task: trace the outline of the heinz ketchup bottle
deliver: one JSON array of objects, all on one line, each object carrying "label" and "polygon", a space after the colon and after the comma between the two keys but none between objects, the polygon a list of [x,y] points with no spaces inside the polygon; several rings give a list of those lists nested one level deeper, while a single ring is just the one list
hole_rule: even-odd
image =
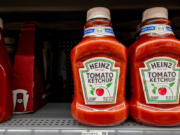
[{"label": "heinz ketchup bottle", "polygon": [[4,38],[2,30],[3,28],[3,22],[1,18],[0,19],[0,96],[1,94],[0,103],[0,122],[2,122],[9,119],[12,116],[13,108],[12,94],[11,79],[10,81],[12,74],[12,66],[8,55],[4,45]]},{"label": "heinz ketchup bottle", "polygon": [[166,8],[160,7],[154,7],[156,8],[151,8],[144,11],[143,16],[139,37],[137,41],[132,45],[130,47],[128,51],[130,59],[131,79],[131,100],[130,104],[131,108],[131,114],[134,119],[142,123],[149,124],[157,126],[171,126],[175,125],[180,124],[180,105],[179,96],[180,90],[179,86],[180,80],[180,41],[175,38],[174,34],[170,25],[171,23],[168,19],[168,12]]},{"label": "heinz ketchup bottle", "polygon": [[74,97],[73,102],[71,108],[73,117],[80,122],[87,124],[100,126],[111,125],[117,124],[123,122],[127,118],[128,114],[128,108],[127,104],[125,100],[125,84],[126,72],[127,54],[125,46],[118,42],[115,37],[112,27],[111,23],[110,12],[107,8],[99,7],[90,9],[87,13],[87,22],[85,25],[84,35],[82,41],[76,46],[72,49],[71,54],[71,58],[73,74],[74,84]]}]

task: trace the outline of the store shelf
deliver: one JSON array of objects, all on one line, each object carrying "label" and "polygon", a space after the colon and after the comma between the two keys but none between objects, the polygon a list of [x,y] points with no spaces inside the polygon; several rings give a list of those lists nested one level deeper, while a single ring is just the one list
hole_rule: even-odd
[{"label": "store shelf", "polygon": [[125,0],[115,0],[111,1],[107,0],[100,0],[102,1],[97,0],[91,1],[93,0],[89,0],[83,1],[85,0],[79,0],[78,2],[73,0],[50,0],[52,1],[44,0],[33,0],[29,1],[19,0],[13,1],[15,0],[3,0],[5,1],[1,1],[0,8],[0,12],[26,12],[39,11],[43,12],[52,11],[78,11],[87,10],[87,8],[90,8],[94,6],[106,6],[112,9],[118,10],[125,9],[142,9],[147,8],[150,6],[166,6],[170,8],[168,9],[180,9],[179,2],[179,0],[172,0],[174,1],[166,0],[149,0],[151,1],[138,0],[134,1],[130,0],[123,1]]},{"label": "store shelf", "polygon": [[133,121],[127,121],[124,123],[120,125],[112,127],[92,127],[79,124],[79,123],[72,118],[70,111],[70,104],[64,103],[50,103],[38,111],[34,113],[30,114],[15,115],[12,119],[4,123],[0,123],[0,135],[73,135],[86,135],[171,135],[179,135],[180,133],[180,127],[167,128],[162,128],[146,126],[140,125]]}]

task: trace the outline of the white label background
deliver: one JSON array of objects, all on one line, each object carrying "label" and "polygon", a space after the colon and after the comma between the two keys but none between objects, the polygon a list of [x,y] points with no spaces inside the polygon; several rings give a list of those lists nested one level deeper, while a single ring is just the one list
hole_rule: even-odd
[{"label": "white label background", "polygon": [[[115,104],[116,102],[117,93],[119,80],[120,68],[118,67],[114,67],[115,63],[115,61],[111,59],[103,57],[96,57],[87,60],[83,62],[84,68],[80,68],[79,71],[79,72],[81,83],[82,88],[85,102],[85,104]],[[92,96],[90,92],[91,86],[90,88],[90,83],[88,83],[88,79],[86,74],[84,75],[83,76],[82,72],[87,70],[88,62],[92,61],[96,61],[97,60],[104,60],[105,62],[108,61],[112,63],[112,67],[110,66],[112,70],[117,70],[117,73],[114,71],[113,72],[111,70],[107,69],[103,69],[103,71],[102,72],[100,68],[97,72],[96,69],[92,69],[87,73],[102,73],[106,72],[107,73],[111,72],[113,73],[112,85],[109,88],[109,94],[108,91],[104,89],[104,93],[103,96],[97,96],[96,91]],[[107,84],[105,83],[94,83],[95,90],[102,86],[104,86]],[[112,98],[114,94],[114,101],[104,102],[104,97],[109,97],[111,96]],[[95,98],[97,99],[93,102],[89,102],[88,98]],[[84,77],[84,81],[83,83],[83,79]],[[117,78],[114,77],[118,76],[117,77]],[[85,85],[84,83],[85,81]],[[110,92],[110,96],[109,95]]]},{"label": "white label background", "polygon": [[[146,99],[146,103],[149,104],[175,104],[179,103],[179,71],[175,71],[180,69],[178,66],[177,68],[178,61],[169,57],[156,57],[151,59],[150,59],[144,62],[145,66],[145,68],[139,68],[139,70],[141,78],[142,86],[143,84],[144,95]],[[154,69],[150,68],[150,71],[153,72],[172,72],[170,71],[176,72],[176,78],[175,76],[174,86],[173,84],[172,88],[168,87],[168,83],[170,82],[153,82],[153,83],[157,88],[156,93],[155,95],[152,91],[154,87],[152,86],[152,82],[150,82],[150,79],[147,71],[145,72],[144,70],[148,70],[147,62],[148,63],[150,63],[150,61],[158,61],[156,60],[167,61],[172,61],[173,64],[176,70],[167,68],[161,68],[157,69],[157,68]],[[166,95],[161,95],[158,93],[158,89],[165,86],[166,86],[167,91]],[[167,101],[166,96],[171,96],[175,96],[174,101]],[[153,101],[148,98],[152,97],[153,96],[157,96],[158,98],[158,99]],[[174,90],[172,91],[172,93],[170,89]],[[144,75],[143,77],[143,73],[144,71]],[[173,95],[172,94],[173,92]],[[148,96],[149,94],[149,97]]]}]

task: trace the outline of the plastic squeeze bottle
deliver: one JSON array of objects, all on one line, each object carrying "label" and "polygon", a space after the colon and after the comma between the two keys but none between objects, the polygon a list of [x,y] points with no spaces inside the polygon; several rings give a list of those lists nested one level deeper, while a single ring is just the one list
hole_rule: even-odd
[{"label": "plastic squeeze bottle", "polygon": [[118,42],[115,37],[112,27],[110,15],[110,11],[106,8],[102,7],[96,7],[88,10],[87,15],[87,21],[84,28],[84,35],[82,41],[72,49],[71,54],[71,59],[73,75],[74,83],[74,96],[73,101],[71,106],[72,112],[73,117],[80,122],[85,124],[101,126],[112,125],[118,124],[124,121],[128,116],[128,106],[125,99],[125,84],[126,74],[127,54],[125,46]]},{"label": "plastic squeeze bottle", "polygon": [[11,62],[5,47],[4,44],[3,26],[3,21],[0,17],[0,91],[1,95],[0,102],[0,122],[2,122],[8,120],[12,115],[13,109],[12,92],[12,80],[11,82],[12,76],[12,67]]},{"label": "plastic squeeze bottle", "polygon": [[180,90],[179,86],[180,80],[180,40],[176,39],[174,34],[170,25],[172,23],[168,19],[168,12],[166,8],[160,7],[154,7],[156,8],[151,8],[144,11],[138,40],[132,45],[130,47],[128,50],[130,60],[129,60],[131,72],[131,99],[130,104],[131,110],[131,114],[134,119],[142,123],[158,126],[171,126],[180,124],[180,107],[179,96]]}]

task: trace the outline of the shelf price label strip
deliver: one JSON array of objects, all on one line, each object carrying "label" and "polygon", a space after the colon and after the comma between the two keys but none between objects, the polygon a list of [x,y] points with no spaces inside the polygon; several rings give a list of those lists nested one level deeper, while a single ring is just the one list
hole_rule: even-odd
[{"label": "shelf price label strip", "polygon": [[109,135],[110,132],[114,132],[114,131],[100,130],[83,130],[82,132],[81,130],[81,135]]}]

